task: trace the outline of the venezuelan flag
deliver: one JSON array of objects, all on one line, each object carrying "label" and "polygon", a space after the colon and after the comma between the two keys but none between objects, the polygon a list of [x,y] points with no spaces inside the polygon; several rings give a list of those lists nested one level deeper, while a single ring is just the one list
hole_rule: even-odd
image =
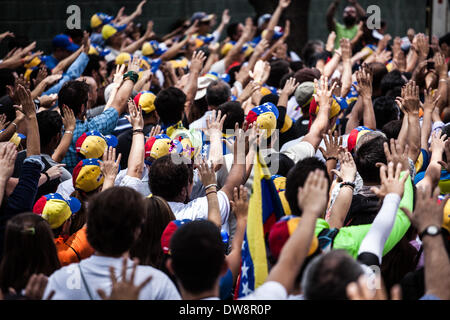
[{"label": "venezuelan flag", "polygon": [[236,287],[235,298],[243,297],[251,293],[265,281],[268,275],[268,266],[265,241],[265,236],[269,232],[271,227],[283,216],[283,209],[269,170],[259,157],[259,153],[257,153],[254,169],[254,177],[253,188],[249,203],[247,223],[247,227],[242,248],[241,272]]}]

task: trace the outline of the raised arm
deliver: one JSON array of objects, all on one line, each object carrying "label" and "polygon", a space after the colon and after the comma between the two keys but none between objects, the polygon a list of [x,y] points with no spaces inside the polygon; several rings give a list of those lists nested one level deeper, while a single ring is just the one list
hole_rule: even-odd
[{"label": "raised arm", "polygon": [[208,206],[208,220],[214,223],[217,227],[221,228],[222,224],[222,219],[220,211],[219,203],[217,195],[217,184],[215,172],[214,165],[211,166],[203,160],[198,167],[199,172],[202,183],[206,189],[206,195]]},{"label": "raised arm", "polygon": [[[365,253],[373,253],[378,259],[379,266],[381,264],[385,243],[394,225],[396,213],[398,209],[404,190],[404,185],[408,176],[409,168],[402,168],[401,163],[398,163],[395,169],[393,162],[389,162],[387,168],[384,164],[380,169],[381,187],[379,188],[374,187],[373,190],[376,195],[383,200],[383,204],[372,224],[369,231],[362,242],[358,252],[358,257]],[[400,180],[400,176],[402,169],[407,170]]]},{"label": "raised arm", "polygon": [[76,119],[74,115],[73,110],[65,105],[61,106],[62,112],[62,117],[64,128],[64,134],[62,138],[57,147],[52,155],[52,159],[57,162],[61,162],[64,158],[72,142],[73,136],[73,132],[76,126]]},{"label": "raised arm", "polygon": [[245,184],[246,155],[245,154],[245,134],[243,130],[238,128],[237,124],[235,127],[235,133],[236,135],[234,145],[234,154],[233,163],[229,173],[223,186],[221,190],[226,193],[228,199],[233,199],[233,191],[235,187],[239,187],[240,185]]},{"label": "raised arm", "polygon": [[16,146],[12,143],[8,143],[0,144],[0,205],[2,204],[3,198],[5,194],[6,186],[9,179],[12,175],[14,168],[15,160],[17,155],[17,151]]},{"label": "raised arm", "polygon": [[334,0],[330,5],[327,10],[326,14],[327,26],[329,31],[335,31],[336,29],[336,22],[334,18],[337,7],[339,5],[340,1],[341,0]]},{"label": "raised arm", "polygon": [[351,61],[352,53],[351,47],[350,40],[343,37],[340,42],[340,46],[342,49],[342,59],[343,71],[341,80],[342,82],[342,86],[340,96],[345,98],[349,92],[351,88],[352,82],[352,65]]},{"label": "raised arm", "polygon": [[105,151],[102,158],[103,162],[100,162],[100,168],[104,176],[104,182],[102,187],[102,191],[114,187],[115,180],[118,173],[121,159],[121,153],[118,156],[116,160],[116,149],[112,147],[108,147]]},{"label": "raised arm", "polygon": [[317,218],[323,214],[326,208],[327,203],[328,183],[324,175],[323,171],[317,170],[309,174],[303,188],[299,188],[298,197],[298,202],[303,212],[301,221],[296,229],[284,246],[277,262],[270,272],[266,281],[276,281],[283,285],[289,294],[294,287],[294,283],[300,269],[308,253],[314,233]]},{"label": "raised arm", "polygon": [[267,31],[264,38],[265,39],[270,42],[272,39],[274,32],[274,28],[277,26],[282,13],[290,4],[292,0],[280,0],[277,7],[273,13],[266,29]]},{"label": "raised arm", "polygon": [[408,114],[408,143],[410,147],[409,154],[409,158],[415,163],[420,153],[421,139],[420,133],[419,110],[419,88],[414,81],[411,81],[406,84],[405,88],[402,92],[402,97],[404,102],[403,105],[405,109]]},{"label": "raised arm", "polygon": [[198,78],[203,67],[206,57],[203,51],[198,50],[193,54],[190,67],[187,84],[183,89],[183,90],[186,95],[185,109],[185,113],[188,118],[189,123],[191,119],[191,108],[194,102],[195,97],[197,90],[197,86]]},{"label": "raised arm", "polygon": [[[345,185],[340,185],[340,189],[335,201],[332,206],[330,210],[328,222],[331,228],[341,228],[344,224],[344,222],[351,205],[353,196],[353,187],[348,184],[343,184]],[[356,165],[351,154],[347,151],[342,150],[339,155],[340,167],[340,171],[332,170],[338,177],[338,181],[343,182],[347,182],[354,183],[356,175]]]},{"label": "raised arm", "polygon": [[[427,168],[423,179],[416,184],[417,187],[428,187],[434,189],[438,184],[440,179],[442,166],[446,169],[450,169],[447,163],[442,162],[444,149],[446,152],[450,151],[450,140],[446,140],[447,136],[444,134],[443,136],[441,131],[436,131],[432,133],[430,146],[431,156],[429,164]],[[449,159],[446,160],[449,161]]]},{"label": "raised arm", "polygon": [[356,8],[357,13],[359,17],[360,18],[364,17],[366,14],[365,10],[363,8],[358,2],[357,0],[349,0],[348,2]]},{"label": "raised arm", "polygon": [[225,26],[229,23],[231,18],[229,14],[229,10],[227,9],[225,9],[222,14],[221,22],[217,29],[213,32],[214,40],[214,42],[218,42]]},{"label": "raised arm", "polygon": [[[123,81],[115,96],[115,97],[111,105],[111,107],[115,108],[120,115],[126,110],[127,106],[127,101],[131,95],[135,83],[128,75]],[[132,73],[136,77],[136,81],[139,70],[139,63],[140,59],[136,56],[134,56],[128,66],[128,73]]]},{"label": "raised arm", "polygon": [[219,110],[216,117],[216,110],[214,110],[211,116],[206,119],[207,128],[205,133],[209,138],[210,142],[210,146],[208,159],[215,167],[215,171],[219,170],[222,164],[224,163],[223,154],[222,132],[223,124],[226,118],[226,114],[222,116],[221,111]]},{"label": "raised arm", "polygon": [[376,129],[376,121],[372,103],[372,74],[368,69],[364,68],[356,72],[356,77],[358,85],[355,87],[359,95],[359,99],[362,99],[363,111],[363,120],[364,126],[374,130]]},{"label": "raised arm", "polygon": [[437,202],[440,191],[437,186],[432,193],[431,188],[418,188],[416,191],[417,200],[413,214],[407,209],[403,209],[407,214],[411,221],[418,231],[419,235],[422,235],[422,242],[424,250],[425,264],[425,295],[433,295],[443,300],[450,300],[450,264],[449,257],[446,251],[441,234],[434,236],[422,234],[428,227],[433,226],[441,232],[444,207],[448,199],[448,195],[438,206]]},{"label": "raised arm", "polygon": [[147,28],[143,36],[137,40],[128,45],[128,46],[121,48],[121,52],[128,52],[132,54],[137,50],[141,48],[145,41],[152,37],[154,35],[153,30],[153,21],[148,21],[147,26]]},{"label": "raised arm", "polygon": [[144,4],[145,4],[147,0],[142,0],[137,6],[134,12],[130,15],[120,19],[117,23],[123,25],[123,24],[127,24],[129,23],[142,14],[142,8]]},{"label": "raised arm", "polygon": [[316,151],[322,139],[322,135],[325,133],[328,128],[329,124],[329,116],[332,100],[332,93],[337,83],[334,83],[329,91],[328,87],[328,78],[322,76],[318,82],[315,78],[314,84],[315,86],[315,92],[314,97],[319,106],[319,110],[316,118],[312,124],[310,130],[306,136],[304,137],[303,141],[308,142],[313,146]]},{"label": "raised arm", "polygon": [[248,201],[247,196],[248,192],[247,188],[242,185],[239,188],[237,187],[234,188],[234,192],[233,201],[231,201],[232,210],[235,214],[236,218],[236,228],[232,242],[231,248],[231,252],[227,255],[226,260],[231,271],[233,275],[233,284],[235,284],[240,271],[241,263],[241,256],[242,246],[244,239],[247,224],[248,206]]},{"label": "raised arm", "polygon": [[428,140],[430,136],[432,128],[432,115],[435,108],[436,107],[440,97],[436,94],[432,94],[431,87],[428,91],[424,89],[424,97],[425,97],[423,105],[423,111],[424,111],[422,124],[421,131],[421,149],[428,150]]},{"label": "raised arm", "polygon": [[128,101],[128,110],[129,116],[125,116],[128,121],[132,126],[133,130],[132,136],[132,142],[128,160],[128,164],[127,175],[134,178],[141,179],[143,172],[144,168],[145,148],[145,139],[143,130],[144,124],[141,107],[136,105],[131,98]]}]

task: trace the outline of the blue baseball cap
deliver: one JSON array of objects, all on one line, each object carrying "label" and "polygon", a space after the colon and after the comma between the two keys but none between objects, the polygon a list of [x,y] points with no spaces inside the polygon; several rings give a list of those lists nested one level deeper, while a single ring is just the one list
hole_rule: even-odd
[{"label": "blue baseball cap", "polygon": [[71,52],[73,52],[79,49],[79,46],[73,43],[72,38],[67,35],[63,34],[59,34],[53,38],[52,43],[53,48],[62,48]]}]

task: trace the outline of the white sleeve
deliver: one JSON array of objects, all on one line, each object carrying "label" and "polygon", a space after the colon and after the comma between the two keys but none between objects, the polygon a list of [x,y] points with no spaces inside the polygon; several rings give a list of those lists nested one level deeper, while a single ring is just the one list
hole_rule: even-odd
[{"label": "white sleeve", "polygon": [[384,197],[383,204],[361,244],[358,253],[358,255],[364,252],[368,252],[376,255],[381,263],[385,243],[391,232],[395,221],[396,215],[401,199],[399,195],[395,193],[390,193]]},{"label": "white sleeve", "polygon": [[219,205],[220,212],[222,220],[222,225],[226,224],[227,223],[230,211],[230,203],[228,198],[225,192],[221,191],[218,191],[217,194]]},{"label": "white sleeve", "polygon": [[131,188],[140,193],[144,196],[148,196],[149,195],[149,191],[144,182],[140,179],[126,175],[120,182],[119,186]]},{"label": "white sleeve", "polygon": [[274,281],[268,281],[263,284],[259,287],[252,293],[240,299],[241,300],[287,300],[288,294],[284,286],[278,282]]},{"label": "white sleeve", "polygon": [[312,157],[316,154],[314,153],[316,152],[314,148],[309,142],[305,141],[301,141],[300,143],[296,144],[288,149],[282,152],[296,163],[308,157]]}]

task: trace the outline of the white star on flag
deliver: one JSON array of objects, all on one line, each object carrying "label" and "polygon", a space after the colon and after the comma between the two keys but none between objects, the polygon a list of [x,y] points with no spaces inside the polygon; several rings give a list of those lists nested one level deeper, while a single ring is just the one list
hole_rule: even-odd
[{"label": "white star on flag", "polygon": [[245,296],[253,292],[252,291],[252,290],[248,288],[248,282],[244,283],[243,284],[242,294]]},{"label": "white star on flag", "polygon": [[247,277],[248,279],[247,272],[249,268],[248,266],[247,268],[245,261],[244,262],[241,269],[241,274],[242,278],[246,278]]}]

